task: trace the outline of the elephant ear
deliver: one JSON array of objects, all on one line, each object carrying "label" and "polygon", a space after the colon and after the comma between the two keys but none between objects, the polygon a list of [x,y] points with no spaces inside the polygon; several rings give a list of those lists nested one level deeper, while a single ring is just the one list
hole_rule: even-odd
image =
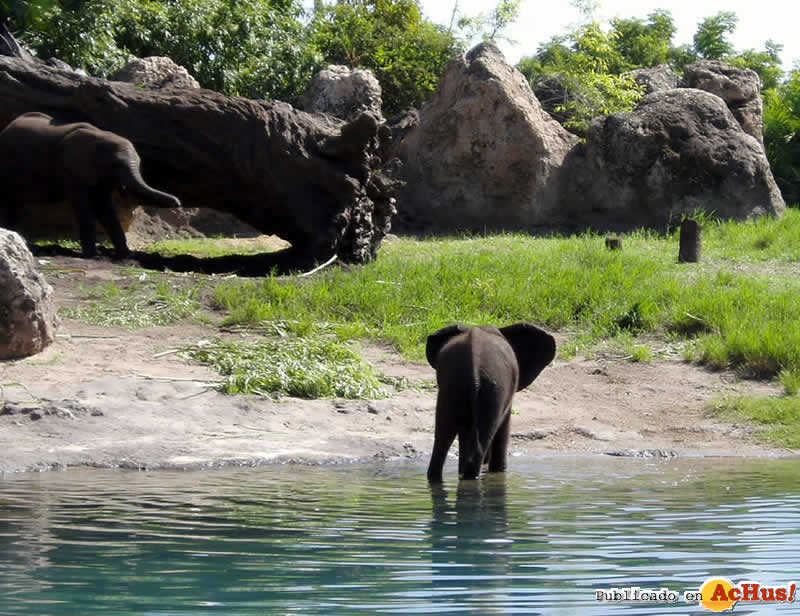
[{"label": "elephant ear", "polygon": [[511,346],[516,356],[519,367],[519,376],[518,391],[523,389],[530,385],[541,372],[555,357],[556,346],[555,339],[545,331],[529,323],[519,323],[499,329]]},{"label": "elephant ear", "polygon": [[437,368],[437,358],[440,350],[452,337],[468,330],[470,327],[460,324],[454,324],[441,329],[428,336],[426,344],[426,356],[429,364],[435,369]]}]

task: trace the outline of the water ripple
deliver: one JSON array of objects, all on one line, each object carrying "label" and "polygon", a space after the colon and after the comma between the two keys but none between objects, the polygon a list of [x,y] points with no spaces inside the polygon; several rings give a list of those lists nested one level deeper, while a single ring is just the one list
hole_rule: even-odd
[{"label": "water ripple", "polygon": [[[0,476],[0,616],[148,615],[177,616],[292,614],[606,614],[618,612],[634,615],[692,612],[697,605],[597,604],[594,589],[633,586],[694,591],[710,575],[780,585],[800,576],[800,489],[795,484],[800,460],[678,461],[563,459],[519,463],[508,475],[429,488],[420,465],[334,468],[283,467],[184,473],[148,473],[93,471]],[[757,604],[736,606],[737,613],[800,614],[794,605]]]}]

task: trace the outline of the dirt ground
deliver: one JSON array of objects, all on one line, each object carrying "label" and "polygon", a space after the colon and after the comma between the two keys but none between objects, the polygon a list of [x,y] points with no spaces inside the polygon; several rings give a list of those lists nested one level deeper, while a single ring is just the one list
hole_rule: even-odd
[{"label": "dirt ground", "polygon": [[[428,459],[433,439],[435,388],[409,389],[387,399],[374,401],[267,399],[255,396],[231,396],[214,391],[218,374],[180,358],[174,350],[216,335],[216,329],[193,324],[130,331],[93,326],[64,318],[55,343],[38,356],[0,364],[0,472],[55,469],[77,466],[115,467],[145,469],[210,467],[228,464],[347,462],[409,458]],[[515,396],[510,465],[516,456],[572,453],[651,456],[777,456],[791,453],[756,444],[750,427],[720,422],[703,410],[711,399],[725,393],[769,394],[779,391],[774,384],[739,380],[731,373],[713,373],[678,360],[635,363],[623,360],[581,359],[555,360],[530,387]],[[58,266],[73,274],[45,275],[55,288],[57,305],[75,304],[85,286],[119,277],[119,268],[106,260],[87,261],[56,256]],[[388,375],[407,377],[412,382],[433,381],[435,372],[426,364],[408,363],[390,350],[371,346],[361,348],[362,355]],[[446,472],[454,471],[456,449],[454,445]]]}]

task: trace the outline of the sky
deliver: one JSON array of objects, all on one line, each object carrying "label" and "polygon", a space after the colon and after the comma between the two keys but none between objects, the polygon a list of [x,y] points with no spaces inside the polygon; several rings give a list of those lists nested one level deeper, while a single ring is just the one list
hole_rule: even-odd
[{"label": "sky", "polygon": [[[678,30],[672,41],[675,45],[690,44],[700,21],[721,11],[734,11],[739,19],[735,32],[729,39],[737,50],[750,49],[763,50],[765,41],[771,39],[785,46],[781,56],[785,70],[791,70],[793,62],[800,63],[800,0],[600,0],[596,16],[603,22],[613,17],[630,18],[645,18],[652,10],[660,9],[669,10]],[[581,20],[581,16],[568,0],[522,0],[520,16],[507,33],[516,43],[498,42],[509,63],[515,64],[521,57],[534,54],[538,46]],[[421,0],[424,16],[435,23],[449,25],[455,0]],[[490,11],[497,4],[496,0],[457,0],[460,13],[469,16]]]}]

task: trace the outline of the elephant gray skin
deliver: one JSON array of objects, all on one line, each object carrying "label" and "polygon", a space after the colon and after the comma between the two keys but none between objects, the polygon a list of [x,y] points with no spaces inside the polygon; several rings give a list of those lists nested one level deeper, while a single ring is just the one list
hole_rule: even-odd
[{"label": "elephant gray skin", "polygon": [[12,229],[18,221],[18,208],[24,207],[26,203],[70,201],[78,221],[82,253],[85,258],[96,255],[96,220],[104,226],[119,258],[130,254],[122,227],[112,200],[113,189],[127,190],[150,204],[165,207],[180,207],[180,200],[173,195],[153,189],[143,179],[140,172],[140,158],[130,141],[114,133],[102,130],[88,123],[63,123],[46,114],[34,112],[20,115],[0,132],[0,158],[3,168],[8,225]]},{"label": "elephant gray skin", "polygon": [[428,480],[433,483],[442,482],[442,472],[447,453],[456,435],[459,439],[459,474],[465,479],[476,479],[483,463],[487,460],[489,472],[502,472],[506,470],[512,397],[515,392],[527,387],[554,358],[556,349],[555,339],[540,328],[528,323],[519,323],[498,329],[490,326],[470,327],[453,324],[432,334],[427,338],[426,355],[429,363],[435,369],[439,389],[436,407],[434,446],[427,474]]}]

